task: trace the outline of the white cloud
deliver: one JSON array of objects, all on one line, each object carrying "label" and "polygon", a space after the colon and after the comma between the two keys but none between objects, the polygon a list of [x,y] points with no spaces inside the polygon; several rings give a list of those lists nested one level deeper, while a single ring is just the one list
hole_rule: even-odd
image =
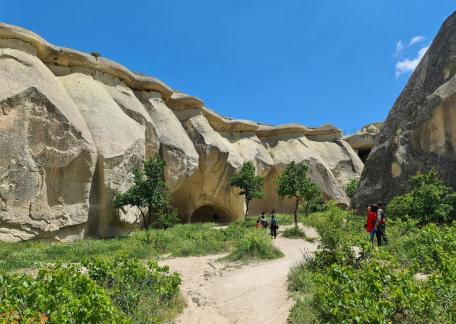
[{"label": "white cloud", "polygon": [[428,49],[430,47],[424,47],[419,50],[416,57],[413,59],[408,58],[401,60],[396,63],[396,74],[395,72],[396,78],[397,78],[404,73],[409,72],[413,72]]},{"label": "white cloud", "polygon": [[402,41],[400,39],[396,44],[396,48],[395,57],[399,57],[401,56],[405,46],[404,45]]},{"label": "white cloud", "polygon": [[412,37],[408,44],[409,47],[415,44],[422,42],[424,40],[424,36],[420,35],[419,35]]}]

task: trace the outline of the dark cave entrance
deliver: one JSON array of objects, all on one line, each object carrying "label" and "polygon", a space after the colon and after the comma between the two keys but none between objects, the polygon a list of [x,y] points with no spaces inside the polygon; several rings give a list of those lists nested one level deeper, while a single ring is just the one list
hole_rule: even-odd
[{"label": "dark cave entrance", "polygon": [[226,213],[219,208],[212,206],[204,205],[195,210],[191,216],[190,221],[192,223],[212,222],[217,223],[225,223],[229,222],[230,218],[227,213]]},{"label": "dark cave entrance", "polygon": [[369,149],[358,149],[358,155],[362,161],[364,163],[365,163],[371,151],[370,147]]}]

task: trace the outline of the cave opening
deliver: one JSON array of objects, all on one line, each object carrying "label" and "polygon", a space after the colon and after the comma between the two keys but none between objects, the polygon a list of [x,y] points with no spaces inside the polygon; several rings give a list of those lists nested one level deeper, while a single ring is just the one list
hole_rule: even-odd
[{"label": "cave opening", "polygon": [[364,163],[365,163],[371,151],[370,147],[369,149],[358,149],[358,155],[362,161]]},{"label": "cave opening", "polygon": [[228,223],[230,219],[229,215],[221,209],[214,206],[204,205],[195,210],[192,214],[190,220],[191,223],[214,222],[212,223]]}]

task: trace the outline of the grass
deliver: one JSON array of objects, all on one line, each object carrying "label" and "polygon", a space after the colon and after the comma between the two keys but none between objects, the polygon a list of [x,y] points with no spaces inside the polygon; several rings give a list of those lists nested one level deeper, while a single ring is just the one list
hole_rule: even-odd
[{"label": "grass", "polygon": [[[67,243],[43,241],[29,241],[17,243],[0,243],[0,271],[11,271],[26,268],[33,268],[43,263],[75,263],[80,261],[82,257],[113,257],[121,253],[131,258],[146,259],[156,258],[167,253],[173,256],[196,256],[230,252],[235,248],[241,248],[239,244],[248,233],[258,232],[253,223],[249,222],[236,222],[231,224],[225,229],[215,229],[213,224],[181,224],[165,230],[136,231],[132,236],[110,239],[88,239]],[[266,239],[254,242],[267,245],[266,249],[262,252],[247,254],[241,258],[246,259],[250,255],[255,258],[269,258],[276,252],[271,252],[270,242]],[[250,233],[249,237],[254,237]]]},{"label": "grass", "polygon": [[278,258],[283,256],[283,253],[276,248],[272,244],[272,240],[269,234],[260,229],[256,229],[256,230],[248,232],[243,238],[236,242],[234,250],[231,253],[227,258],[231,260],[238,261],[243,261],[255,259],[258,260],[268,260]]}]

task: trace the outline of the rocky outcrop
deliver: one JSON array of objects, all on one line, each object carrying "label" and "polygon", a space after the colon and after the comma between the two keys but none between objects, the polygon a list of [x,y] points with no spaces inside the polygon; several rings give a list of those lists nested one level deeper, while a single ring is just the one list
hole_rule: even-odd
[{"label": "rocky outcrop", "polygon": [[79,237],[83,236],[89,213],[91,184],[96,163],[95,148],[91,133],[77,107],[67,94],[59,81],[38,58],[21,51],[0,48],[0,153],[0,241],[14,241],[28,239],[38,236],[46,237],[52,233],[59,239]]},{"label": "rocky outcrop", "polygon": [[384,123],[373,123],[362,127],[361,130],[354,134],[344,137],[344,139],[357,153],[363,162],[366,161],[375,142],[375,139]]},{"label": "rocky outcrop", "polygon": [[245,161],[253,161],[259,173],[266,178],[265,198],[252,204],[251,212],[274,208],[280,212],[291,212],[293,208],[289,201],[279,199],[275,192],[275,180],[290,161],[304,161],[309,164],[312,176],[327,197],[347,206],[348,200],[343,189],[349,180],[360,176],[362,163],[354,151],[342,138],[339,130],[330,125],[317,128],[310,128],[299,125],[268,126],[249,121],[224,118],[204,106],[201,100],[176,91],[154,78],[137,75],[120,65],[100,57],[54,46],[29,31],[0,23],[0,152],[0,224],[0,241],[15,241],[37,238],[71,240],[90,235],[105,237],[129,232],[138,226],[138,212],[133,208],[115,211],[111,202],[115,193],[127,189],[132,183],[131,168],[140,167],[143,160],[159,153],[166,162],[165,176],[173,202],[181,218],[190,221],[214,220],[225,222],[243,217],[245,204],[238,190],[229,186],[229,179]]},{"label": "rocky outcrop", "polygon": [[376,138],[375,144],[367,161],[362,175],[360,188],[355,198],[356,204],[359,208],[370,202],[381,200],[386,202],[395,196],[405,192],[408,179],[419,171],[423,172],[435,168],[447,183],[456,188],[456,39],[456,12],[446,20],[431,45],[414,72],[405,88],[395,103],[382,129]]}]

